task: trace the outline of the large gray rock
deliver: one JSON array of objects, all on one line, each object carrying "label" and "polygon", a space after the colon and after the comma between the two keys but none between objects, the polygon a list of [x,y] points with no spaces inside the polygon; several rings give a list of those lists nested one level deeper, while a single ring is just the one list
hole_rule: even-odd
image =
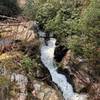
[{"label": "large gray rock", "polygon": [[[20,92],[17,92],[16,95],[17,100],[26,100],[27,94],[26,86],[28,82],[27,77],[25,75],[13,73],[11,77],[11,81],[13,82],[17,82],[16,83],[18,87]],[[14,100],[15,100],[15,98],[11,99]]]},{"label": "large gray rock", "polygon": [[34,80],[33,83],[35,90],[36,93],[36,97],[40,100],[63,100],[62,95],[61,97],[60,92],[47,85],[48,84],[38,81]]}]

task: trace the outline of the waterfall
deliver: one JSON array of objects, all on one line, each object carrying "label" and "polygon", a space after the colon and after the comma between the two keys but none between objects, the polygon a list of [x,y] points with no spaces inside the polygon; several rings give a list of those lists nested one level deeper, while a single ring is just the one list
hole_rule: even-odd
[{"label": "waterfall", "polygon": [[[47,43],[49,45],[46,45],[43,38],[41,40],[41,60],[45,66],[46,67],[47,67],[50,72],[52,79],[52,81],[56,83],[61,90],[65,99],[66,100],[86,100],[86,95],[80,95],[76,93],[74,93],[73,89],[71,85],[71,84],[68,83],[66,77],[64,75],[57,72],[57,67],[54,62],[54,52],[56,45],[55,46],[56,40],[55,38],[50,38],[49,42],[48,40]],[[42,32],[39,32],[40,37],[41,36],[43,36],[46,34]]]}]

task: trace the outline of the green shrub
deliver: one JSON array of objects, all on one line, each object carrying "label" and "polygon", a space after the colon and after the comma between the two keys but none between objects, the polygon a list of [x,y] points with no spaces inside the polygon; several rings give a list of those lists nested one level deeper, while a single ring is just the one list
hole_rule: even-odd
[{"label": "green shrub", "polygon": [[25,7],[23,9],[23,15],[27,16],[29,19],[34,19],[36,14],[36,6],[34,5],[34,1],[32,0],[27,0]]},{"label": "green shrub", "polygon": [[[95,56],[96,48],[99,47],[100,42],[99,39],[100,35],[98,35],[100,32],[100,28],[99,30],[100,25],[99,16],[100,18],[100,13],[99,9],[100,7],[99,3],[100,1],[98,0],[85,0],[87,1],[81,0],[44,0],[31,0],[31,2],[33,2],[32,10],[33,9],[34,9],[33,13],[35,20],[37,20],[44,30],[45,31],[56,36],[58,41],[63,45],[66,46],[76,53],[76,55],[82,55],[82,56],[87,58],[91,58]],[[31,8],[28,9],[31,10]],[[85,3],[86,1],[86,5]],[[31,4],[32,5],[32,3],[29,4]]]},{"label": "green shrub", "polygon": [[26,72],[30,72],[33,65],[32,60],[28,57],[26,56],[25,55],[21,61],[22,68],[25,69]]}]

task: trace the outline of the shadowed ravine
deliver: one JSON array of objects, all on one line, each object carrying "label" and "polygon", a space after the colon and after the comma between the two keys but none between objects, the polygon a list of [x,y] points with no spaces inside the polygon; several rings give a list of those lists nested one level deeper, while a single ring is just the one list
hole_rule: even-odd
[{"label": "shadowed ravine", "polygon": [[[61,90],[65,99],[66,100],[86,100],[86,96],[84,95],[80,95],[76,93],[74,93],[73,89],[71,85],[71,84],[68,83],[66,77],[64,75],[57,72],[57,67],[54,62],[54,58],[53,60],[54,56],[54,52],[56,45],[55,46],[56,40],[55,38],[51,38],[49,39],[51,40],[47,41],[47,45],[46,45],[44,40],[42,37],[41,42],[41,60],[45,66],[46,67],[47,67],[50,72],[52,79],[52,81],[56,83]],[[45,35],[45,33],[41,32],[39,32],[40,37],[41,36]]]}]

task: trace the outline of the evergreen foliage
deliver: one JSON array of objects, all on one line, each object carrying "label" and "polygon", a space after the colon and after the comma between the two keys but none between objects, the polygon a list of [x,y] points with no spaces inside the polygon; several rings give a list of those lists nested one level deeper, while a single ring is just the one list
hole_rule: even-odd
[{"label": "evergreen foliage", "polygon": [[[66,46],[70,49],[76,54],[74,55],[80,55],[84,57],[89,59],[91,58],[95,58],[97,54],[96,49],[99,48],[100,40],[99,41],[100,34],[99,36],[100,28],[99,30],[100,24],[100,20],[99,22],[100,14],[100,4],[99,6],[100,1],[98,0],[31,0],[32,3],[33,1],[34,6],[31,7],[36,10],[33,11],[34,19],[38,21],[40,26],[45,31],[50,33],[51,34],[55,35],[60,43],[61,44]],[[30,10],[32,9],[27,9]],[[31,2],[30,4],[32,4]]]},{"label": "evergreen foliage", "polygon": [[10,16],[14,16],[20,13],[20,9],[17,3],[17,0],[0,0],[0,14],[3,15]]}]

